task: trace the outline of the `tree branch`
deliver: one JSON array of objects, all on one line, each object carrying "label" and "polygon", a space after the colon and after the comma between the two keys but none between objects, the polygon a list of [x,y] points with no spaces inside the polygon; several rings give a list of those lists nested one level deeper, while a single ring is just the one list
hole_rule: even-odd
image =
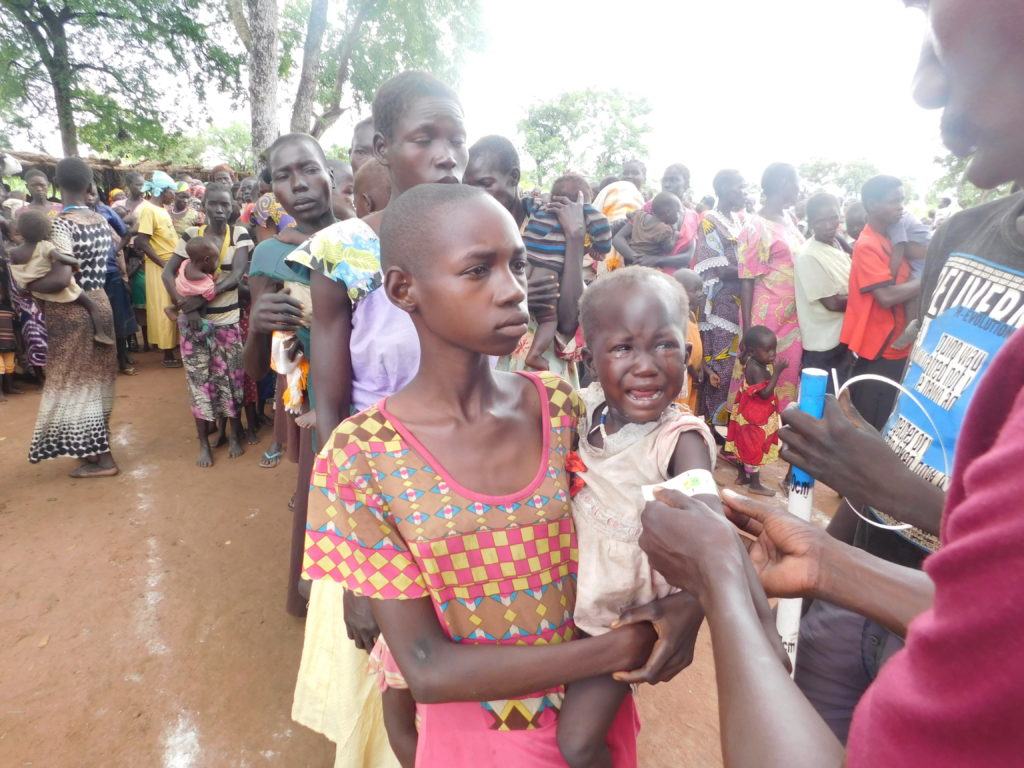
[{"label": "tree branch", "polygon": [[253,48],[252,37],[250,29],[245,13],[243,0],[226,0],[226,6],[228,15],[233,24],[241,42],[247,53],[251,55]]},{"label": "tree branch", "polygon": [[300,77],[296,90],[296,96],[293,108],[290,127],[293,132],[304,132],[309,130],[317,79],[319,75],[322,43],[326,28],[327,0],[312,0],[303,50],[303,59]]},{"label": "tree branch", "polygon": [[346,31],[338,46],[338,67],[330,98],[323,113],[316,117],[310,134],[319,139],[329,127],[334,124],[344,111],[341,107],[344,86],[348,80],[350,72],[350,61],[355,46],[359,39],[362,26],[371,13],[376,10],[377,0],[364,0],[359,5],[351,24]]}]

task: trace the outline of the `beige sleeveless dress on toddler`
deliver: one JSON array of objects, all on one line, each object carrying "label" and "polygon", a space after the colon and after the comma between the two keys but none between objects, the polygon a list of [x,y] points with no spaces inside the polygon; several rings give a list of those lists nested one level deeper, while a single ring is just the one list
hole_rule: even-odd
[{"label": "beige sleeveless dress on toddler", "polygon": [[606,436],[603,448],[592,447],[587,438],[594,426],[594,415],[606,399],[600,384],[594,383],[581,392],[587,411],[586,418],[580,423],[578,452],[587,470],[580,475],[586,484],[573,498],[573,515],[578,541],[579,559],[574,619],[577,626],[591,636],[607,633],[611,623],[625,610],[666,596],[676,591],[650,565],[637,541],[642,530],[640,518],[645,506],[640,487],[669,480],[669,466],[680,436],[687,431],[697,432],[705,442],[712,468],[716,457],[715,443],[703,420],[674,405],[670,406],[657,421],[643,424],[628,424],[615,434]]}]

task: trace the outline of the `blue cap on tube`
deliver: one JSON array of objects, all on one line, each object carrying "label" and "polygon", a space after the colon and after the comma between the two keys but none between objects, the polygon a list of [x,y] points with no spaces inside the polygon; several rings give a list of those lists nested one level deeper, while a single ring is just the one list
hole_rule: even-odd
[{"label": "blue cap on tube", "polygon": [[[823,416],[826,395],[828,384],[829,375],[825,370],[814,368],[806,368],[801,372],[799,402],[798,406],[801,411],[819,419]],[[792,488],[810,488],[815,480],[805,471],[794,465],[792,471]]]}]

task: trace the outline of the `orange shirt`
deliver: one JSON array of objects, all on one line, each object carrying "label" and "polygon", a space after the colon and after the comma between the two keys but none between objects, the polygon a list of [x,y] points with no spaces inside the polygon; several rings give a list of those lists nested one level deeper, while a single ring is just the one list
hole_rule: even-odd
[{"label": "orange shirt", "polygon": [[907,358],[910,349],[896,350],[891,348],[891,342],[899,337],[906,325],[905,311],[902,303],[886,309],[875,298],[872,290],[884,286],[903,283],[908,280],[910,271],[906,259],[901,265],[894,280],[890,267],[891,242],[867,225],[854,245],[851,267],[848,301],[840,340],[860,357],[872,360],[880,358],[895,360]]},{"label": "orange shirt", "polygon": [[[694,369],[700,369],[703,364],[703,349],[698,322],[695,315],[691,312],[687,328],[687,343],[692,345],[690,355],[687,362],[688,366]],[[693,414],[697,414],[697,407],[698,389],[692,377],[688,375],[686,385],[675,402],[680,405],[686,406]]]}]

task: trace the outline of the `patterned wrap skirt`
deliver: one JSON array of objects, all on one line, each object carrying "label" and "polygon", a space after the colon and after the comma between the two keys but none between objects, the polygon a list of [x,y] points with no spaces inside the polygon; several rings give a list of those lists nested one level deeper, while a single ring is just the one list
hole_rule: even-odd
[{"label": "patterned wrap skirt", "polygon": [[[49,345],[46,377],[28,460],[33,463],[48,459],[66,456],[82,458],[109,452],[109,421],[113,405],[117,363],[115,347],[97,344],[93,339],[94,331],[88,312],[77,303],[43,302]],[[114,336],[111,306],[104,291],[99,289],[85,292],[97,306],[102,317],[101,327],[110,336]]]},{"label": "patterned wrap skirt", "polygon": [[242,408],[244,395],[243,390],[242,335],[238,324],[216,326],[204,320],[200,330],[194,330],[189,327],[186,316],[183,312],[178,318],[179,342],[190,397],[192,414],[197,419],[214,422],[218,417],[234,418],[239,416]]}]

